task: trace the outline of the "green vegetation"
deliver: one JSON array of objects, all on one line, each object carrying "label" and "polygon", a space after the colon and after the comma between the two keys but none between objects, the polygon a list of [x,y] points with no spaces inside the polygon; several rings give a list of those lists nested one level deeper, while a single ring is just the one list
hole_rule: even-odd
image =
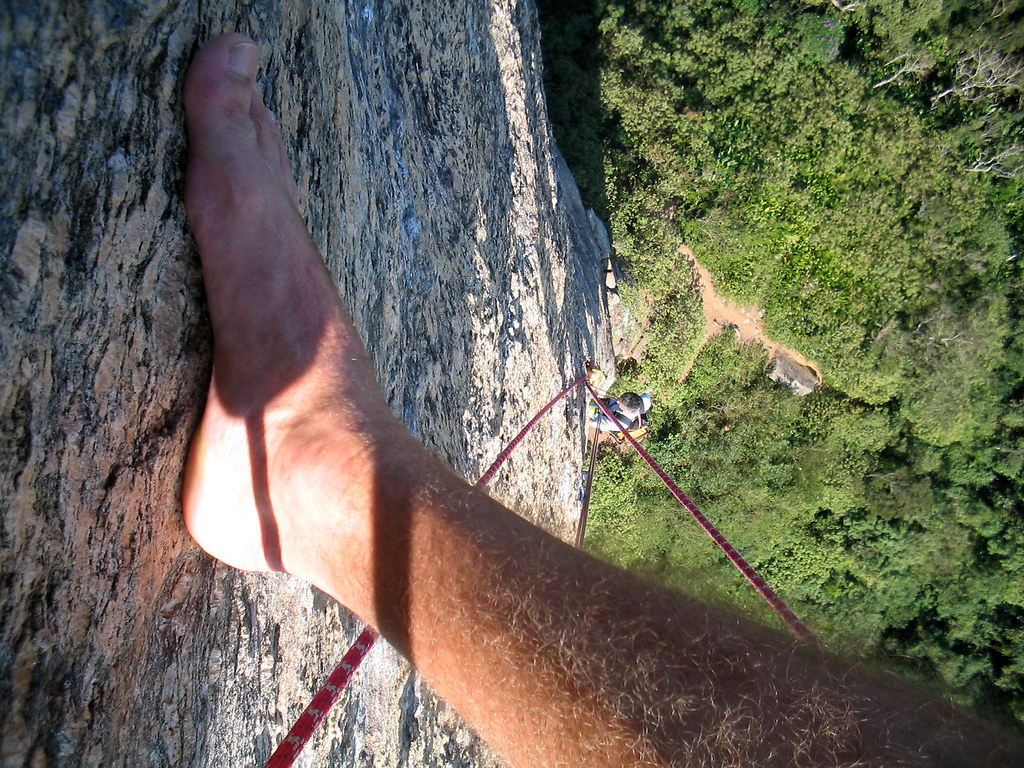
[{"label": "green vegetation", "polygon": [[[580,0],[541,4],[549,100],[559,142],[590,204],[610,221],[616,252],[637,282],[637,295],[625,297],[650,326],[651,350],[621,386],[656,393],[649,449],[813,630],[850,653],[885,659],[1024,726],[1024,275],[1019,258],[1024,237],[1024,0],[977,4],[954,0],[861,1],[845,12],[825,0],[782,6],[755,1]],[[773,618],[697,527],[632,457],[610,452],[599,460],[588,547],[665,582],[731,603],[769,623]],[[689,269],[678,250],[687,243],[727,297],[763,307],[768,334],[817,362],[826,390],[798,399],[766,378],[764,353],[721,335],[697,355],[703,324]]]}]

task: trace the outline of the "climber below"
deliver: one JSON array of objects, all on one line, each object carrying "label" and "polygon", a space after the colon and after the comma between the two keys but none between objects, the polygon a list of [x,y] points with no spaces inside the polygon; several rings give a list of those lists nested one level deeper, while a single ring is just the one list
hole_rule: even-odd
[{"label": "climber below", "polygon": [[591,408],[594,412],[591,419],[592,425],[603,432],[619,433],[624,430],[633,433],[647,428],[649,423],[649,415],[652,405],[652,396],[646,392],[641,395],[631,392],[626,392],[619,396],[604,401],[615,416],[614,420],[610,418],[598,408],[596,404],[591,403]]}]

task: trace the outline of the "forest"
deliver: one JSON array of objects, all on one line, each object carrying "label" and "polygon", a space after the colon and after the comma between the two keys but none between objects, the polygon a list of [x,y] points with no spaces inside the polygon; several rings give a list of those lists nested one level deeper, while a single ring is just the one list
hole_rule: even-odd
[{"label": "forest", "polygon": [[[656,399],[646,447],[805,622],[834,650],[894,669],[1024,730],[1024,272],[1024,0],[848,0],[769,3],[756,0],[540,0],[546,87],[555,136],[589,204],[609,223],[616,258],[631,278],[622,302],[645,325],[650,344],[642,359],[617,381],[617,390],[651,391]],[[665,584],[728,604],[767,624],[782,626],[651,473],[631,455],[610,448],[600,454],[586,548]],[[714,277],[716,289],[731,300],[762,308],[767,334],[815,362],[825,384],[801,398],[767,378],[765,350],[724,333],[701,349],[705,324],[691,266],[679,250],[685,244]]]}]

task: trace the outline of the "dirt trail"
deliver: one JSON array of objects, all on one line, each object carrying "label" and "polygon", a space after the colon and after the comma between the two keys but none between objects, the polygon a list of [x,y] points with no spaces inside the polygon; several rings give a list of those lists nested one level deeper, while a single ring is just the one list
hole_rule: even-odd
[{"label": "dirt trail", "polygon": [[[768,351],[769,360],[773,360],[780,353],[815,372],[819,386],[822,382],[822,376],[819,368],[798,352],[775,342],[766,335],[762,322],[764,311],[757,307],[741,307],[724,299],[716,293],[710,273],[698,262],[690,249],[684,245],[680,247],[680,253],[691,263],[697,275],[703,308],[707,323],[704,339],[701,343],[701,349],[714,337],[728,329],[735,329],[741,343],[759,343]],[[692,363],[683,376],[684,380],[692,368]]]}]

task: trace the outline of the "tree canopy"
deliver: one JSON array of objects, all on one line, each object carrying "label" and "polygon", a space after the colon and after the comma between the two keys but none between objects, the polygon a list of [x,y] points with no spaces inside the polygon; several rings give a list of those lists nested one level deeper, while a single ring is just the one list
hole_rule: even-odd
[{"label": "tree canopy", "polygon": [[[637,283],[625,302],[649,324],[650,351],[620,386],[656,393],[649,449],[808,624],[828,641],[865,657],[882,658],[1024,725],[1024,364],[1021,247],[1024,228],[1024,1],[973,4],[949,0],[778,3],[662,0],[541,3],[549,100],[557,137],[589,203],[610,221],[616,254]],[[663,581],[729,602],[771,621],[706,538],[633,458],[609,451],[598,464],[588,548]],[[740,345],[726,333],[700,350],[704,320],[681,244],[688,244],[726,296],[762,307],[768,334],[814,361],[823,373],[825,388],[799,399],[766,378],[764,350]]]}]

